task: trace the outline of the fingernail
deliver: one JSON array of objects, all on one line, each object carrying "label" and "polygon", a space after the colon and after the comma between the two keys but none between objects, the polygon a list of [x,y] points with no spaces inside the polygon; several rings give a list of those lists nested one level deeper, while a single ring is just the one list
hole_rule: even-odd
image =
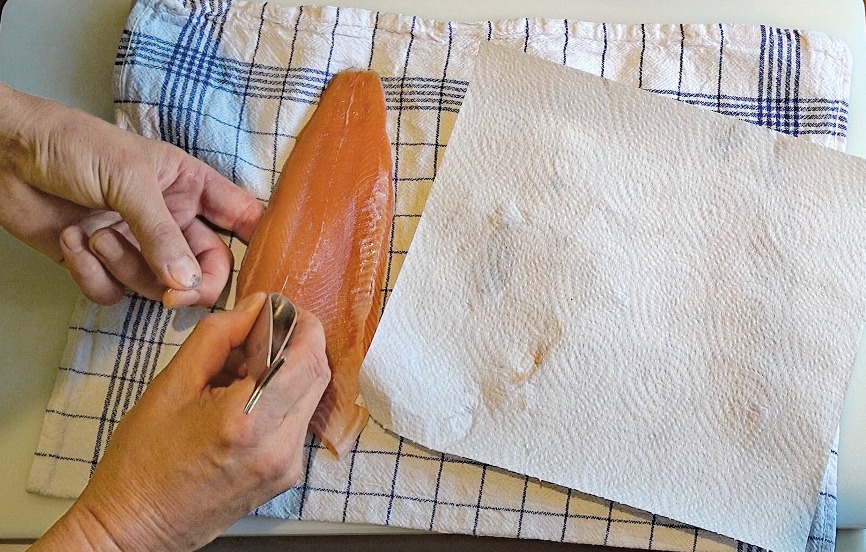
[{"label": "fingernail", "polygon": [[251,310],[255,307],[261,302],[264,292],[258,292],[250,295],[241,300],[240,302],[235,305],[233,310],[241,312],[245,312]]},{"label": "fingernail", "polygon": [[119,243],[110,235],[108,231],[96,232],[91,238],[89,244],[91,251],[106,260],[113,261],[121,258],[123,254],[123,250]]},{"label": "fingernail", "polygon": [[171,309],[181,308],[193,305],[199,300],[200,296],[199,292],[194,290],[179,290],[168,288],[163,294],[162,300],[165,307]]},{"label": "fingernail", "polygon": [[61,234],[60,238],[67,249],[74,253],[82,252],[83,248],[81,241],[75,237],[75,227],[67,227]]},{"label": "fingernail", "polygon": [[201,278],[198,265],[194,260],[187,256],[184,256],[171,261],[168,266],[169,272],[174,280],[181,286],[190,289],[197,287],[200,282]]}]

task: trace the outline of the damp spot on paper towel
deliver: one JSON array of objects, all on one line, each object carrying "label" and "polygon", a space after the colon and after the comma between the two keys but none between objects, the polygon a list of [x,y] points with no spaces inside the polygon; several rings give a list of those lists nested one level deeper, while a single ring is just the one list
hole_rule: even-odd
[{"label": "damp spot on paper towel", "polygon": [[533,356],[533,363],[537,368],[541,363],[545,352],[543,346],[538,346]]},{"label": "damp spot on paper towel", "polygon": [[521,384],[533,378],[541,366],[545,356],[547,348],[547,345],[539,344],[530,354],[532,361],[525,369],[516,371],[512,374],[511,381],[515,384]]},{"label": "damp spot on paper towel", "polygon": [[473,258],[472,265],[475,287],[482,297],[498,296],[509,286],[517,261],[514,250],[518,235],[525,223],[522,215],[515,205],[498,206],[486,219],[489,229],[485,236],[480,237],[477,251]]},{"label": "damp spot on paper towel", "polygon": [[552,312],[546,312],[540,309],[527,318],[527,350],[518,369],[511,374],[511,381],[515,384],[523,384],[530,381],[538,375],[545,367],[551,350],[558,344],[562,337],[563,331],[560,321]]},{"label": "damp spot on paper towel", "polygon": [[491,362],[490,369],[491,377],[480,385],[481,402],[488,411],[495,412],[502,409],[509,400],[510,396],[510,392],[502,375],[508,373],[510,368],[506,363],[495,360]]},{"label": "damp spot on paper towel", "polygon": [[537,387],[535,380],[543,375],[551,362],[555,362],[551,354],[562,338],[563,332],[560,322],[553,312],[537,307],[524,313],[520,318],[522,324],[505,326],[490,330],[500,335],[492,335],[488,347],[483,352],[484,361],[489,368],[479,386],[483,405],[491,412],[504,408],[525,409]]},{"label": "damp spot on paper towel", "polygon": [[749,418],[756,423],[760,423],[768,417],[770,409],[768,405],[764,404],[757,404],[757,403],[750,406],[746,415]]},{"label": "damp spot on paper towel", "polygon": [[497,296],[503,292],[510,283],[515,263],[513,251],[507,244],[492,244],[486,241],[483,245],[473,264],[475,279],[475,285],[482,296]]}]

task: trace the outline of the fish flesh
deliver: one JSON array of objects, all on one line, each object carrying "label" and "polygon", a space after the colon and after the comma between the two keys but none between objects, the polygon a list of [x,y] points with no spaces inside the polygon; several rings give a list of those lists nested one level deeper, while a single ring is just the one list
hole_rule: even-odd
[{"label": "fish flesh", "polygon": [[323,323],[331,379],[310,423],[310,428],[338,458],[349,451],[368,420],[367,410],[358,403],[358,373],[379,321],[394,210],[391,149],[386,129],[386,111],[384,93],[378,76],[372,71],[347,71],[336,74],[323,92],[315,112],[300,133],[280,175],[266,211],[249,244],[238,275],[237,300],[258,291],[282,293],[300,307],[312,312]]}]

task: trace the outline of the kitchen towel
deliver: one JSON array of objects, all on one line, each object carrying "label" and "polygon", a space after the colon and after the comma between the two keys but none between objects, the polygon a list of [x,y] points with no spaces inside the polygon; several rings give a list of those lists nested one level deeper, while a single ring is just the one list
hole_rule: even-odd
[{"label": "kitchen towel", "polygon": [[[116,115],[121,127],[178,144],[265,200],[300,128],[309,116],[329,75],[348,67],[372,68],[382,76],[389,108],[389,134],[393,140],[397,205],[387,290],[393,286],[439,165],[468,83],[478,44],[490,41],[838,149],[844,148],[851,59],[843,43],[822,34],[760,26],[712,25],[620,25],[546,19],[525,19],[467,24],[436,22],[416,17],[325,7],[284,7],[275,4],[141,0],[134,5],[116,59]],[[417,446],[370,423],[345,461],[334,462],[316,439],[307,441],[305,481],[258,510],[260,514],[278,517],[386,524],[453,532],[538,538],[671,550],[733,550],[742,544],[642,511]],[[113,307],[98,307],[82,299],[73,314],[66,348],[31,470],[29,490],[47,495],[74,496],[81,492],[120,417],[136,401],[154,374],[164,367],[204,310],[165,311],[160,305],[131,294]],[[835,537],[835,453],[832,449],[813,526],[810,549],[832,550]],[[243,244],[229,240],[239,262]]]},{"label": "kitchen towel", "polygon": [[361,372],[361,388],[372,418],[418,444],[615,500],[777,551],[804,551],[821,482],[866,315],[866,160],[851,156],[505,48],[483,44],[440,171]]}]

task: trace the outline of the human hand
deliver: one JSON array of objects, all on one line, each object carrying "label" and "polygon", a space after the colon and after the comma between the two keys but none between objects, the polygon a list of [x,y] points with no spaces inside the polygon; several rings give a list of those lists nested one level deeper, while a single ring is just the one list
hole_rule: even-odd
[{"label": "human hand", "polygon": [[218,299],[232,268],[232,254],[214,230],[201,219],[235,233],[243,240],[249,240],[264,210],[259,202],[210,167],[168,143],[141,137],[79,111],[21,93],[0,84],[0,188],[5,199],[0,204],[0,224],[19,239],[66,267],[87,298],[104,305],[120,301],[125,286],[150,299],[162,299],[167,307],[210,306]]},{"label": "human hand", "polygon": [[302,451],[308,423],[330,378],[322,326],[311,313],[301,310],[287,349],[285,363],[248,416],[242,411],[256,384],[243,365],[231,367],[263,304],[264,292],[247,297],[234,311],[214,314],[203,320],[116,428],[89,484],[72,508],[35,546],[32,550],[76,550],[76,534],[87,539],[89,549],[133,551],[192,550],[209,542],[238,518],[299,481],[302,471]]}]

